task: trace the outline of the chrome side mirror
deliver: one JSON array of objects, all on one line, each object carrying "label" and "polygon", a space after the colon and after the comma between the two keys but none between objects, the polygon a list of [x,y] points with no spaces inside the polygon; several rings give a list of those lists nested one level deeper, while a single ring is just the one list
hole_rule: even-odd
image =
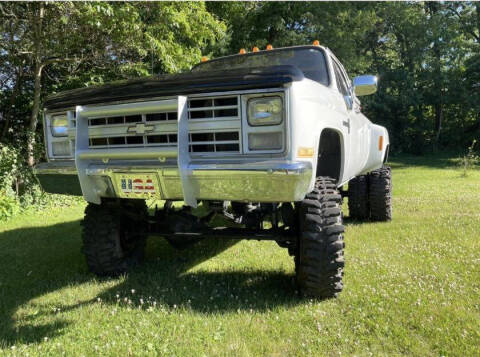
[{"label": "chrome side mirror", "polygon": [[363,96],[372,94],[376,92],[377,90],[377,77],[372,75],[363,75],[361,76],[355,77],[353,81],[354,91],[357,96]]}]

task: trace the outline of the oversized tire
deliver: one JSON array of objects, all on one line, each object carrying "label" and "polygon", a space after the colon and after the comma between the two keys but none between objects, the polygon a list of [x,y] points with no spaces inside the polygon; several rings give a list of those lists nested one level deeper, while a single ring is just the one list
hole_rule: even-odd
[{"label": "oversized tire", "polygon": [[316,181],[314,190],[308,194],[300,204],[299,211],[299,230],[295,260],[297,282],[301,293],[305,296],[323,299],[337,297],[343,288],[344,248],[344,241],[343,237],[344,227],[342,220],[341,205],[342,198],[336,187],[335,180],[325,177],[319,177]]},{"label": "oversized tire", "polygon": [[369,175],[369,194],[370,216],[371,220],[376,221],[388,221],[392,220],[392,176],[391,169],[388,165],[373,171]]},{"label": "oversized tire", "polygon": [[146,242],[148,218],[147,207],[144,200],[122,200],[118,202],[108,201],[98,205],[89,203],[85,210],[85,216],[82,223],[83,229],[82,235],[83,245],[82,250],[86,258],[87,265],[90,271],[100,276],[117,276],[128,271],[132,267],[143,261]]},{"label": "oversized tire", "polygon": [[369,218],[370,214],[369,206],[368,183],[368,177],[365,175],[360,175],[349,181],[348,186],[348,200],[349,214],[350,218],[360,220],[365,220]]}]

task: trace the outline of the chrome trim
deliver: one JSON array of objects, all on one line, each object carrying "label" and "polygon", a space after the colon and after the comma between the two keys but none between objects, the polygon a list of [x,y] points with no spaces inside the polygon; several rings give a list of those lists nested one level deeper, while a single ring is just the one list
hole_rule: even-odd
[{"label": "chrome trim", "polygon": [[[242,133],[243,152],[248,155],[259,154],[283,154],[287,152],[289,148],[287,138],[289,134],[288,128],[289,116],[289,107],[288,100],[285,99],[287,93],[285,91],[280,93],[276,92],[256,93],[249,95],[242,95]],[[283,119],[281,123],[273,125],[269,125],[253,126],[248,123],[248,103],[251,99],[273,97],[280,97],[282,101]],[[249,149],[249,142],[248,135],[251,133],[281,133],[282,137],[282,148],[278,149],[252,150]]]},{"label": "chrome trim", "polygon": [[88,118],[93,119],[97,117],[108,116],[122,115],[141,114],[146,114],[150,112],[159,111],[176,111],[177,107],[177,101],[173,99],[162,100],[141,102],[133,102],[122,104],[113,104],[101,106],[90,106],[86,107],[88,112]]},{"label": "chrome trim", "polygon": [[77,156],[81,160],[94,159],[106,160],[113,159],[151,159],[170,158],[177,157],[178,153],[176,147],[163,147],[131,148],[127,148],[115,148],[114,150],[98,149],[91,149],[79,152]]},{"label": "chrome trim", "polygon": [[77,171],[73,160],[68,162],[64,161],[48,162],[40,163],[35,166],[33,170],[35,174],[40,174],[38,175],[46,174],[50,174],[73,175],[77,175]]},{"label": "chrome trim", "polygon": [[238,171],[236,170],[245,171],[264,171],[269,173],[278,172],[296,174],[302,174],[307,171],[311,171],[311,162],[297,162],[275,161],[259,161],[261,162],[247,163],[243,162],[231,163],[221,163],[199,162],[190,165],[191,170],[227,170]]},{"label": "chrome trim", "polygon": [[197,200],[190,179],[192,173],[189,167],[190,158],[189,149],[189,123],[188,100],[187,96],[178,96],[177,102],[178,104],[178,115],[177,113],[178,123],[178,166],[183,195],[185,203],[190,206],[196,208],[197,206]]}]

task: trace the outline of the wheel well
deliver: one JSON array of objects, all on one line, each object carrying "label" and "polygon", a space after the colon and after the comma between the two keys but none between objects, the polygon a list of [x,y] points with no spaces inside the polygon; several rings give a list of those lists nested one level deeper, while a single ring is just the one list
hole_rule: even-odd
[{"label": "wheel well", "polygon": [[319,144],[316,176],[327,176],[336,179],[338,183],[340,177],[342,153],[340,135],[335,130],[329,129],[324,129],[321,134]]}]

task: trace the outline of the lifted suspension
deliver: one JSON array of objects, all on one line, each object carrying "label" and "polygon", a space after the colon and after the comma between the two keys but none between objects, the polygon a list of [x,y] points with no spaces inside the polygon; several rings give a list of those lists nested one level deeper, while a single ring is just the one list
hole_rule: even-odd
[{"label": "lifted suspension", "polygon": [[[257,205],[236,203],[230,206],[228,202],[202,202],[203,208],[201,212],[186,206],[177,209],[168,200],[162,209],[156,208],[154,215],[149,217],[149,233],[163,237],[170,241],[179,242],[194,242],[204,238],[214,238],[248,240],[262,240],[275,241],[282,247],[294,249],[296,245],[296,230],[292,223],[292,217],[282,217],[288,214],[293,215],[293,207],[287,205],[278,209],[278,204]],[[266,218],[271,222],[271,228],[263,228]],[[285,223],[280,226],[280,222]],[[232,210],[228,211],[231,206]]]}]

